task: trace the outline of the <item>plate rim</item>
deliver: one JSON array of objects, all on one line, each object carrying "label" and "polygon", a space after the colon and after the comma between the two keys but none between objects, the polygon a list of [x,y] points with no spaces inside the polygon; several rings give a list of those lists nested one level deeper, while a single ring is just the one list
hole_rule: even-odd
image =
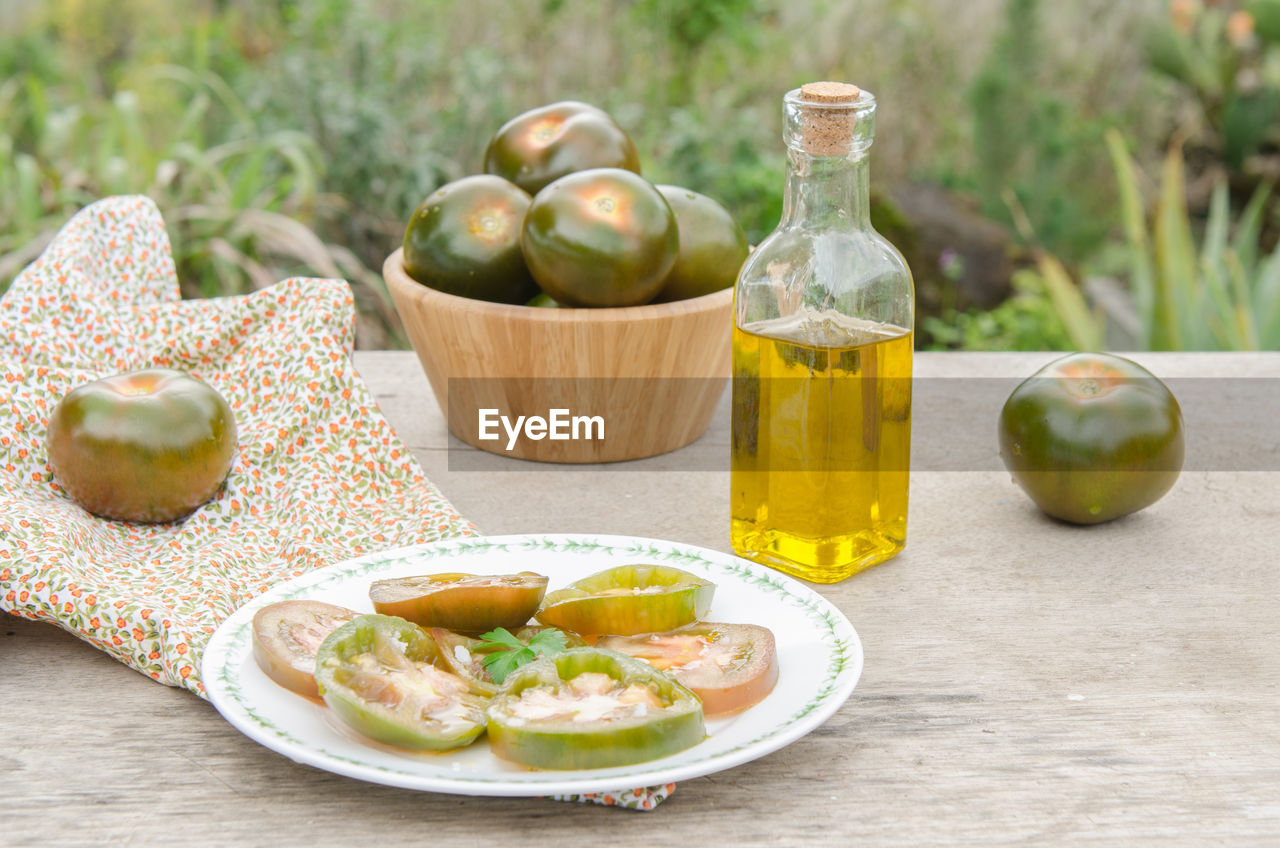
[{"label": "plate rim", "polygon": [[[735,555],[687,543],[619,534],[561,533],[534,533],[487,536],[463,536],[370,552],[282,581],[239,607],[221,623],[206,645],[200,668],[209,701],[228,723],[257,744],[299,763],[367,782],[415,790],[468,796],[533,797],[619,792],[704,776],[747,763],[788,746],[819,727],[848,700],[862,675],[864,656],[860,638],[845,614],[825,597],[799,581]],[[579,776],[591,769],[568,772],[534,771],[495,778],[458,775],[439,777],[357,760],[311,745],[256,713],[234,679],[251,652],[250,635],[253,612],[270,603],[328,583],[341,582],[380,564],[510,549],[514,545],[563,553],[620,552],[663,560],[672,565],[699,563],[801,602],[809,616],[827,627],[823,643],[831,650],[826,676],[803,706],[764,733],[696,760],[662,766],[663,759],[605,770],[601,776]]]}]

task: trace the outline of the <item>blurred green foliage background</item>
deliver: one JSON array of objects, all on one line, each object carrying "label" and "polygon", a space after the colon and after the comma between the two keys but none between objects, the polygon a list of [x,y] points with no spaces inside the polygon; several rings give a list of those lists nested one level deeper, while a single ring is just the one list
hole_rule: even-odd
[{"label": "blurred green foliage background", "polygon": [[1270,187],[1280,167],[1280,0],[1074,0],[469,0],[193,0],[177,5],[159,0],[9,0],[0,11],[0,290],[39,252],[70,213],[103,195],[142,191],[157,200],[168,224],[185,294],[197,297],[241,293],[296,273],[345,277],[357,294],[361,347],[401,347],[404,338],[377,268],[399,242],[412,209],[438,185],[479,170],[485,143],[506,118],[561,98],[587,100],[610,111],[633,136],[649,179],[688,186],[725,202],[756,241],[778,222],[785,162],[780,137],[780,96],[806,80],[847,79],[875,92],[880,103],[873,169],[875,220],[911,261],[922,306],[918,337],[923,346],[1005,350],[1079,346],[1280,348],[1280,260],[1274,252],[1278,206]]}]

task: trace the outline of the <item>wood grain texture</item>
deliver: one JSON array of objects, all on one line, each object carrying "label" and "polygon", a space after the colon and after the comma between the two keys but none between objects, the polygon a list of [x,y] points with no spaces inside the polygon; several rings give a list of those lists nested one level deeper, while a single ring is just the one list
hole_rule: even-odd
[{"label": "wood grain texture", "polygon": [[[398,251],[387,258],[383,271],[400,317],[453,434],[474,447],[507,456],[538,461],[585,463],[621,461],[666,453],[690,443],[705,431],[729,378],[732,289],[689,300],[614,309],[531,308],[471,300],[436,291],[407,277]],[[603,418],[603,438],[561,440],[520,438],[511,449],[500,425],[497,440],[480,439],[479,412],[493,408],[513,421],[519,416],[548,416],[551,409],[568,410],[571,415]]]},{"label": "wood grain texture", "polygon": [[[652,814],[535,800],[470,798],[420,793],[360,783],[293,763],[245,739],[195,696],[157,685],[53,627],[0,616],[0,846],[201,845],[580,845],[607,839],[610,845],[1127,846],[1280,845],[1280,575],[1274,541],[1280,528],[1280,474],[1210,471],[1187,472],[1167,497],[1143,513],[1093,528],[1068,527],[1043,518],[1002,472],[923,472],[912,474],[909,544],[901,556],[838,585],[814,587],[848,615],[865,643],[866,670],[850,701],[818,731],[759,761],[683,784]],[[405,352],[356,356],[386,415],[448,497],[485,532],[621,532],[728,549],[728,471],[688,471],[728,452],[727,397],[705,436],[675,454],[619,465],[565,468],[502,459],[493,471],[450,471],[451,456],[475,451],[450,438],[416,359]],[[1047,356],[920,355],[916,374],[956,377],[954,403],[933,405],[931,428],[946,432],[965,450],[994,450],[994,411],[969,391],[964,377],[1029,375]],[[1159,374],[1280,376],[1280,354],[1234,357],[1157,355],[1138,358]],[[1230,439],[1234,420],[1215,424]]]}]

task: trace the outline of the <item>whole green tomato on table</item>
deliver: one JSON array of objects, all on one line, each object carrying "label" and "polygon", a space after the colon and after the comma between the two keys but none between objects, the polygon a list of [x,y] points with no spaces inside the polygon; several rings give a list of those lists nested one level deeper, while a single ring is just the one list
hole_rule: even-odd
[{"label": "whole green tomato on table", "polygon": [[1176,398],[1161,381],[1144,368],[1127,359],[1103,353],[1074,353],[1050,363],[1016,388],[1001,410],[998,427],[1001,458],[1020,486],[1044,512],[1063,521],[1086,525],[1108,521],[1149,507],[1170,490],[1179,476],[1185,453],[1182,414]]},{"label": "whole green tomato on table", "polygon": [[405,272],[418,282],[431,288],[462,297],[509,304],[525,303],[540,291],[525,263],[520,246],[521,224],[532,198],[517,186],[496,176],[475,175],[446,184],[426,198],[415,212],[407,226],[403,242],[403,260]]},{"label": "whole green tomato on table", "polygon": [[562,305],[584,307],[613,307],[645,304],[659,292],[680,251],[678,229],[671,207],[654,186],[632,172],[611,167],[571,173],[546,187],[535,197],[524,219],[521,242],[526,263],[541,289]]},{"label": "whole green tomato on table", "polygon": [[512,119],[500,128],[487,147],[484,162],[485,172],[508,179],[532,195],[559,178],[575,171],[597,168],[621,168],[638,174],[640,170],[638,153],[631,139],[610,115],[596,107],[577,101],[563,101],[528,111]]},{"label": "whole green tomato on table", "polygon": [[84,509],[106,519],[164,524],[185,517],[212,498],[228,476],[238,446],[234,412],[218,392],[197,377],[175,369],[151,368],[106,377],[74,388],[60,401],[49,418],[47,437],[48,458],[57,484]]}]

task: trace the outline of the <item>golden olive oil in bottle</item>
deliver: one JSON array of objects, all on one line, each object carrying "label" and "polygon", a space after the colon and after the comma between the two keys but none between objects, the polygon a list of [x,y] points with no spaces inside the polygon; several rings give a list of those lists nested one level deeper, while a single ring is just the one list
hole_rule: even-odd
[{"label": "golden olive oil in bottle", "polygon": [[731,490],[731,542],[737,554],[811,581],[833,583],[895,555],[905,545],[909,472],[914,299],[910,274],[900,254],[870,227],[866,154],[873,135],[874,97],[850,85],[819,82],[791,92],[784,99],[789,166],[782,222],[746,261],[735,289]]}]

